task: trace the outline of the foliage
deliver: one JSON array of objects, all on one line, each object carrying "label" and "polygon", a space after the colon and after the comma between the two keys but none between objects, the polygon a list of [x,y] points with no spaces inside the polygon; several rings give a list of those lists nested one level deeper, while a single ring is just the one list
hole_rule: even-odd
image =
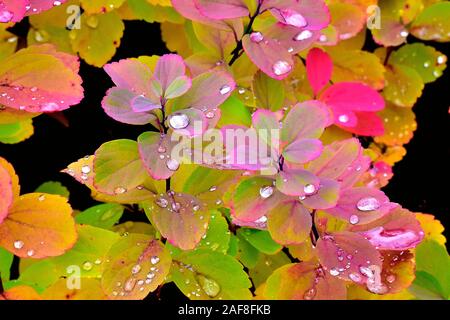
[{"label": "foliage", "polygon": [[[0,1],[0,143],[18,143],[33,135],[32,119],[40,114],[60,112],[79,103],[84,96],[78,56],[91,66],[102,67],[115,85],[106,92],[101,106],[108,116],[124,124],[146,126],[136,141],[124,139],[105,142],[92,154],[73,162],[63,171],[90,189],[93,198],[101,203],[80,212],[68,205],[69,190],[57,182],[46,182],[33,193],[20,195],[19,180],[11,164],[0,157],[0,270],[2,286],[1,299],[142,299],[171,281],[190,299],[450,299],[449,260],[441,223],[430,215],[412,212],[391,201],[382,190],[393,176],[393,166],[401,160],[417,126],[413,108],[428,84],[442,77],[448,57],[431,46],[411,39],[448,42],[450,9],[448,1],[276,0],[190,1],[184,0]],[[144,56],[109,62],[114,56],[124,32],[124,20],[142,20],[161,23],[162,36],[172,53],[159,56]],[[9,28],[30,15],[26,49],[18,46],[19,39]],[[366,28],[366,22],[374,18],[367,6],[381,7],[381,26]],[[20,257],[20,279],[9,280],[13,256]],[[207,144],[231,132],[239,133],[216,147]],[[378,45],[374,53],[362,49],[368,36]],[[126,221],[124,210],[140,216],[148,222]]]}]

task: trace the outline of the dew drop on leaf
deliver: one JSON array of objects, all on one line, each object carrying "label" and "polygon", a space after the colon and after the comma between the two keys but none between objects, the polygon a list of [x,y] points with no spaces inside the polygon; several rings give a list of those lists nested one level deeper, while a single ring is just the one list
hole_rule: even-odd
[{"label": "dew drop on leaf", "polygon": [[284,75],[285,74],[291,71],[292,67],[289,63],[283,60],[278,60],[280,61],[276,61],[272,67],[274,73],[278,76]]},{"label": "dew drop on leaf", "polygon": [[367,197],[360,199],[357,203],[357,209],[364,212],[373,211],[379,209],[380,205],[379,201],[376,198],[372,197]]},{"label": "dew drop on leaf", "polygon": [[294,40],[297,41],[301,41],[309,39],[313,36],[313,33],[311,31],[307,30],[303,30],[294,37]]},{"label": "dew drop on leaf", "polygon": [[174,171],[178,170],[178,169],[180,165],[178,161],[174,159],[169,159],[166,163],[167,168],[172,171]]},{"label": "dew drop on leaf", "polygon": [[213,298],[217,296],[219,294],[221,289],[219,284],[214,280],[209,278],[202,275],[198,275],[197,278],[199,283],[203,290],[209,297]]},{"label": "dew drop on leaf", "polygon": [[258,43],[264,40],[264,37],[261,32],[254,32],[250,34],[250,40],[253,42]]},{"label": "dew drop on leaf", "polygon": [[230,92],[231,91],[231,87],[229,85],[225,85],[221,87],[219,91],[221,95],[224,95]]},{"label": "dew drop on leaf", "polygon": [[24,242],[20,240],[18,240],[14,242],[14,248],[18,249],[22,249],[24,245]]},{"label": "dew drop on leaf", "polygon": [[262,187],[261,187],[259,192],[261,197],[265,199],[269,198],[273,193],[274,190],[272,186],[264,186]]},{"label": "dew drop on leaf", "polygon": [[190,122],[189,117],[185,114],[179,113],[171,116],[169,120],[169,123],[172,128],[177,130],[178,129],[182,129],[186,128],[189,124]]},{"label": "dew drop on leaf", "polygon": [[154,265],[158,263],[160,260],[160,258],[156,256],[154,256],[150,258],[150,262]]},{"label": "dew drop on leaf", "polygon": [[115,194],[118,195],[123,194],[127,192],[127,189],[123,187],[119,186],[120,187],[116,187],[114,191]]}]

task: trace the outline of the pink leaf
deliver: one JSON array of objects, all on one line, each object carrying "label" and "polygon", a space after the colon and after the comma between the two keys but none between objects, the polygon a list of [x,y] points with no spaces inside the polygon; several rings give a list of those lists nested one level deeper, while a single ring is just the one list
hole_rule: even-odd
[{"label": "pink leaf", "polygon": [[56,6],[59,6],[67,1],[68,0],[61,0],[57,1],[53,0],[29,0],[29,8],[26,13],[27,17],[29,15],[34,15],[50,9]]},{"label": "pink leaf", "polygon": [[415,217],[415,214],[398,206],[387,215],[367,226],[354,227],[354,230],[357,231],[363,228],[367,231],[360,231],[360,234],[367,238],[372,245],[377,247],[382,250],[404,250],[414,248],[424,239],[424,233],[418,221]]},{"label": "pink leaf", "polygon": [[320,96],[320,100],[324,102],[334,110],[344,111],[378,111],[384,109],[385,105],[383,97],[378,92],[367,85],[362,83],[350,82],[340,82],[326,89]]},{"label": "pink leaf", "polygon": [[12,204],[14,199],[14,195],[12,187],[12,182],[10,174],[7,169],[0,164],[0,225],[4,219],[8,214],[9,209]]},{"label": "pink leaf", "polygon": [[364,136],[380,136],[384,134],[384,128],[382,119],[374,112],[356,112],[355,114],[357,118],[357,122],[355,126],[350,128],[342,125],[338,124],[341,128],[353,133]]},{"label": "pink leaf", "polygon": [[82,80],[78,74],[79,66],[78,57],[63,53],[57,52],[52,45],[44,45],[40,46],[31,46],[26,49],[21,50],[3,60],[0,69],[0,81],[1,85],[0,104],[16,109],[25,110],[31,112],[52,112],[64,110],[71,106],[79,103],[83,97],[83,89],[81,85]]},{"label": "pink leaf", "polygon": [[256,66],[269,76],[277,80],[281,80],[287,77],[293,68],[293,62],[291,54],[280,44],[275,40],[269,38],[265,39],[263,35],[259,36],[259,33],[253,33],[253,34],[243,36],[242,41],[243,47],[248,56]]},{"label": "pink leaf", "polygon": [[107,115],[115,120],[124,123],[135,125],[143,125],[147,124],[156,119],[154,115],[144,112],[136,112],[131,108],[132,102],[138,96],[134,93],[126,89],[122,89],[115,87],[110,89],[109,89],[107,93],[102,102],[102,106]]},{"label": "pink leaf", "polygon": [[350,232],[338,232],[328,235],[326,235],[318,240],[316,247],[320,263],[328,273],[341,279],[353,281],[360,284],[365,284],[368,280],[372,278],[369,272],[371,267],[380,270],[382,265],[379,252],[373,247],[371,243],[362,236],[358,234]]},{"label": "pink leaf", "polygon": [[324,209],[333,208],[338,203],[340,187],[339,183],[334,180],[328,179],[321,179],[320,184],[319,190],[315,193],[309,196],[307,196],[302,200],[301,200],[304,205],[310,208],[323,210]]},{"label": "pink leaf", "polygon": [[321,141],[317,139],[299,139],[290,144],[283,150],[282,154],[286,161],[293,163],[299,164],[303,164],[315,159],[320,155],[323,149],[323,146]]},{"label": "pink leaf", "polygon": [[308,101],[301,103],[299,103],[290,110],[283,122],[281,133],[281,139],[283,143],[288,144],[299,139],[316,139],[320,137],[324,130],[325,126],[328,122],[328,113],[325,106],[321,103],[316,101]]},{"label": "pink leaf", "polygon": [[182,57],[178,55],[174,54],[165,54],[157,62],[154,74],[155,78],[160,82],[163,92],[166,92],[167,88],[178,78],[185,75],[186,68]]},{"label": "pink leaf", "polygon": [[276,186],[283,194],[291,196],[298,196],[302,197],[314,194],[319,190],[320,180],[315,175],[310,172],[306,170],[300,169],[291,169],[287,171],[281,171],[278,175],[276,181]]},{"label": "pink leaf", "polygon": [[267,0],[263,2],[261,10],[270,9],[273,15],[282,23],[297,27],[308,27],[309,30],[320,30],[326,28],[330,22],[330,14],[327,6],[323,0],[304,0],[300,1],[294,0]]},{"label": "pink leaf", "polygon": [[329,214],[345,220],[352,225],[361,225],[370,223],[388,214],[396,205],[390,202],[387,196],[381,191],[377,189],[364,187],[358,187],[341,191],[340,197],[336,207],[326,210]]},{"label": "pink leaf", "polygon": [[221,20],[226,19],[238,18],[246,16],[250,14],[244,0],[194,0],[195,5],[202,14],[207,17],[213,19]]},{"label": "pink leaf", "polygon": [[270,26],[263,34],[268,38],[275,39],[291,54],[296,54],[311,47],[318,39],[320,35],[319,31],[312,30],[308,30],[308,28],[304,28],[300,29],[296,27],[280,23],[277,23]]},{"label": "pink leaf", "polygon": [[171,141],[171,136],[162,134],[155,132],[145,132],[138,137],[139,150],[140,156],[148,173],[155,179],[160,180],[166,179],[172,176],[178,169],[180,165],[180,159],[172,158],[172,150],[177,141]]},{"label": "pink leaf", "polygon": [[315,96],[327,85],[331,78],[333,68],[333,64],[331,59],[329,55],[325,52],[319,48],[315,48],[310,50],[307,56],[306,62],[306,66],[308,79],[314,91]]},{"label": "pink leaf", "polygon": [[118,62],[111,63],[104,66],[105,71],[109,75],[116,86],[123,89],[127,89],[139,95],[144,95],[152,99],[157,99],[156,95],[152,91],[150,86],[153,75],[149,67],[140,61],[133,59],[126,59]]},{"label": "pink leaf", "polygon": [[138,95],[133,98],[130,102],[132,110],[137,113],[144,112],[146,112],[161,108],[161,105],[141,95]]}]

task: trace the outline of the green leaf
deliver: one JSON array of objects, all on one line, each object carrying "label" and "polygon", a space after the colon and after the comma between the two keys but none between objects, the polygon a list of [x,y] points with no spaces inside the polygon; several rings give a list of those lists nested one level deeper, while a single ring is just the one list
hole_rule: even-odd
[{"label": "green leaf", "polygon": [[1,280],[5,282],[10,279],[10,271],[14,256],[13,254],[0,247],[0,272]]},{"label": "green leaf", "polygon": [[276,111],[282,108],[284,101],[285,93],[283,83],[272,78],[268,76],[264,73],[262,71],[258,71],[255,75],[253,81],[253,91],[257,100],[257,106],[260,108]]},{"label": "green leaf", "polygon": [[144,0],[128,0],[128,6],[138,19],[147,21],[151,23],[156,22],[163,22],[182,23],[183,19],[174,8],[166,6],[155,6],[151,4]]},{"label": "green leaf", "polygon": [[80,213],[75,217],[75,221],[80,224],[85,224],[101,228],[108,229],[112,228],[120,219],[122,216],[125,208],[121,205],[113,203],[109,203],[107,204],[103,204],[97,205],[86,210]]},{"label": "green leaf", "polygon": [[261,252],[267,254],[272,255],[270,254],[275,254],[281,250],[282,246],[275,242],[271,237],[269,232],[264,230],[259,230],[246,228],[242,228],[238,230],[238,235],[241,236],[253,246]]},{"label": "green leaf", "polygon": [[135,300],[145,298],[150,292],[155,291],[169,273],[172,260],[168,251],[161,242],[148,235],[138,234],[130,234],[120,240],[112,246],[108,253],[102,276],[102,287],[104,291],[110,299],[127,299]]},{"label": "green leaf", "polygon": [[291,261],[287,255],[283,252],[280,252],[274,255],[268,255],[260,254],[256,264],[253,267],[249,268],[249,274],[255,287],[259,287],[261,284],[265,283],[268,277],[277,269],[284,265],[291,263]]},{"label": "green leaf", "polygon": [[230,96],[220,107],[221,111],[221,117],[218,123],[217,127],[222,127],[228,125],[239,125],[249,127],[251,126],[251,115],[250,111],[239,99],[234,96]]},{"label": "green leaf", "polygon": [[[79,267],[81,272],[80,276],[90,278],[99,277],[102,273],[104,263],[106,259],[105,256],[112,245],[119,239],[119,235],[113,232],[91,226],[86,225],[78,227],[79,238],[73,248],[61,256],[36,262],[30,265],[29,259],[21,259],[21,271],[20,280],[30,284],[39,291],[41,291],[53,283],[60,277],[65,276],[70,276],[71,272],[68,267],[72,266]],[[25,269],[22,264],[29,264]]]},{"label": "green leaf", "polygon": [[259,251],[246,240],[241,236],[238,235],[236,238],[238,242],[238,247],[237,258],[245,267],[250,268],[254,268],[261,254]]},{"label": "green leaf", "polygon": [[386,85],[383,92],[385,98],[389,101],[401,107],[413,107],[417,100],[422,94],[424,87],[424,83],[422,77],[413,68],[399,64],[394,64],[389,66],[388,66],[386,74]]},{"label": "green leaf", "polygon": [[434,81],[438,78],[441,77],[446,66],[447,57],[443,54],[430,46],[427,46],[421,43],[414,43],[405,45],[391,55],[389,62],[391,64],[399,64],[407,66],[414,69],[422,78],[425,83],[429,83]]},{"label": "green leaf", "polygon": [[145,180],[147,176],[146,171],[141,160],[138,149],[138,145],[136,141],[122,139],[108,142],[102,145],[95,153],[94,168],[95,175],[94,180],[94,184],[97,189],[102,192],[113,195],[119,195],[124,194],[129,190],[133,189],[142,184]]},{"label": "green leaf", "polygon": [[410,32],[415,36],[420,39],[425,40],[434,40],[440,42],[448,42],[450,39],[450,2],[446,1],[442,1],[434,4],[426,8],[422,12],[414,21],[411,26]]},{"label": "green leaf", "polygon": [[66,198],[69,198],[70,194],[69,190],[59,182],[54,181],[50,181],[42,184],[34,191],[37,193],[44,193],[58,195],[62,196]]},{"label": "green leaf", "polygon": [[413,283],[415,286],[421,288],[423,285],[423,289],[433,292],[437,292],[442,298],[447,299],[450,297],[450,258],[445,247],[432,240],[428,240],[421,243],[416,249],[416,270],[419,272],[425,272],[437,281],[430,280],[429,276],[423,276]]},{"label": "green leaf", "polygon": [[252,295],[250,291],[251,283],[241,264],[235,259],[230,256],[204,249],[201,249],[184,253],[177,257],[173,264],[171,272],[172,278],[175,283],[182,292],[189,298],[199,300],[213,299],[238,300],[251,299]]},{"label": "green leaf", "polygon": [[226,219],[222,215],[219,211],[212,211],[207,231],[204,237],[200,242],[196,248],[197,249],[208,249],[222,253],[226,254],[229,248],[230,238],[230,232],[228,229],[228,224]]},{"label": "green leaf", "polygon": [[11,123],[7,124],[0,124],[0,143],[11,144],[15,144],[23,141],[27,139],[33,135],[34,130],[31,118],[20,122]]}]

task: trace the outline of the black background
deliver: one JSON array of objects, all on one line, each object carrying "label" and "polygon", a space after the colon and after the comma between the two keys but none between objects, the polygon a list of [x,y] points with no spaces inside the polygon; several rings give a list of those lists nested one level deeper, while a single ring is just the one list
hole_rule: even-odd
[{"label": "black background", "polygon": [[[35,134],[29,139],[17,145],[0,145],[0,156],[4,157],[13,164],[19,177],[23,193],[33,192],[41,183],[52,180],[62,182],[71,192],[70,202],[74,208],[83,210],[96,203],[90,196],[89,190],[68,176],[60,173],[68,164],[86,155],[91,154],[103,143],[115,139],[123,138],[136,139],[139,134],[149,128],[122,124],[111,119],[104,113],[100,103],[108,88],[114,86],[104,70],[81,63],[81,74],[85,91],[85,97],[81,104],[63,112],[70,124],[66,128],[62,123],[47,115],[43,115],[34,119]],[[426,86],[422,97],[414,108],[418,123],[418,128],[412,141],[406,147],[408,152],[405,158],[394,167],[394,176],[390,183],[384,190],[393,202],[397,202],[411,211],[429,213],[433,214],[450,228],[449,209],[450,196],[449,189],[449,126],[449,78],[450,70],[446,70],[439,80]],[[123,40],[113,61],[143,55],[160,55],[168,52],[161,38],[159,25],[136,21],[127,21]],[[26,36],[27,24],[26,20],[12,30],[19,36]],[[448,44],[430,43],[434,47],[449,56]],[[373,44],[369,39],[366,48],[373,49]],[[450,233],[446,231],[447,238]]]}]

